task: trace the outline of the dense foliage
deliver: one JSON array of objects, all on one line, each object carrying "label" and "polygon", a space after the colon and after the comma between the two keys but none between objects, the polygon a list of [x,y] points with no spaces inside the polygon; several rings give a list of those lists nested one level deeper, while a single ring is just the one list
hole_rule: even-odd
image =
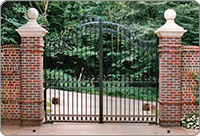
[{"label": "dense foliage", "polygon": [[177,17],[176,22],[183,27],[189,31],[184,35],[183,40],[184,44],[191,45],[198,45],[199,41],[198,40],[199,34],[198,27],[199,29],[198,4],[195,2],[190,1],[186,2],[180,1],[181,2],[164,1],[160,2],[150,1],[146,2],[142,1],[113,2],[105,2],[107,1],[98,2],[84,1],[86,2],[74,1],[59,2],[53,1],[46,1],[36,2],[32,1],[28,2],[18,2],[8,1],[3,4],[2,9],[2,26],[2,38],[1,43],[4,44],[19,43],[20,41],[19,35],[15,32],[15,28],[16,29],[27,21],[26,15],[25,15],[27,8],[32,7],[37,8],[40,14],[38,21],[44,27],[50,32],[46,37],[48,38],[57,36],[65,33],[69,31],[71,27],[76,26],[82,22],[85,22],[89,20],[97,20],[98,17],[102,17],[104,21],[105,20],[116,22],[120,24],[125,24],[129,26],[134,29],[137,37],[140,38],[155,39],[154,31],[162,25],[165,21],[163,14],[166,9],[171,8],[175,9],[177,13]]}]

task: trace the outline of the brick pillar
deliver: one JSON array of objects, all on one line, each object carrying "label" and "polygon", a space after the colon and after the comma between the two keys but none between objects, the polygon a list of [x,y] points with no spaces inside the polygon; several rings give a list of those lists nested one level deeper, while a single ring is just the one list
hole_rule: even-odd
[{"label": "brick pillar", "polygon": [[176,12],[172,9],[168,9],[165,13],[164,15],[166,20],[166,23],[160,28],[155,32],[160,39],[159,42],[159,51],[158,49],[159,55],[159,122],[161,126],[170,125],[174,126],[179,125],[180,125],[181,115],[181,83],[181,50],[182,52],[181,39],[182,35],[187,31],[183,29],[183,28],[177,25],[174,21],[174,20],[176,16]]},{"label": "brick pillar", "polygon": [[43,36],[48,32],[43,28],[36,22],[38,16],[38,12],[35,8],[30,8],[27,13],[28,19],[29,17],[29,22],[18,29],[16,31],[20,34],[21,38],[20,53],[21,51],[21,106],[21,115],[22,125],[38,125],[42,124],[44,116],[44,109],[43,104],[44,100],[43,93],[43,46],[44,48],[43,40]]}]

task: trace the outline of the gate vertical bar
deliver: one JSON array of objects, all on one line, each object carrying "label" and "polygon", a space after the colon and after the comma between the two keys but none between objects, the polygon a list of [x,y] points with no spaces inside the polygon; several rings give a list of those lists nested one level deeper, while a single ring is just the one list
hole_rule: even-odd
[{"label": "gate vertical bar", "polygon": [[100,59],[99,64],[99,106],[100,104],[99,109],[100,107],[99,112],[99,123],[103,123],[103,27],[102,20],[100,17],[99,22],[99,52],[100,50],[99,55]]}]

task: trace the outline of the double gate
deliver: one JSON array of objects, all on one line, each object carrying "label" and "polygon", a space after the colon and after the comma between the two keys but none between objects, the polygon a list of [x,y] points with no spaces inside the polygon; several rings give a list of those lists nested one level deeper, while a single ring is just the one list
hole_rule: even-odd
[{"label": "double gate", "polygon": [[45,44],[44,65],[44,84],[45,88],[44,93],[45,100],[44,104],[45,110],[45,122],[51,122],[125,122],[157,122],[158,76],[158,68],[157,45],[155,42],[142,40],[138,40],[130,29],[122,25],[106,21],[101,20],[85,23],[58,36],[58,37],[46,40]]}]

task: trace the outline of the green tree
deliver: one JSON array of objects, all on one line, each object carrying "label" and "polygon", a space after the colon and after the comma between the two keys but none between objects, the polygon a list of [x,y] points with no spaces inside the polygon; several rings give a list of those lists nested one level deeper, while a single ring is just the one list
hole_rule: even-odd
[{"label": "green tree", "polygon": [[161,2],[149,1],[126,1],[122,2],[106,1],[95,2],[87,1],[83,2],[77,1],[67,1],[63,2],[49,1],[51,2],[46,1],[36,2],[38,1],[26,2],[13,2],[5,2],[2,7],[2,44],[11,43],[20,43],[19,35],[14,30],[26,22],[28,21],[25,14],[28,7],[34,7],[38,10],[40,14],[38,22],[50,32],[46,37],[48,38],[54,37],[67,32],[74,27],[83,22],[86,22],[92,20],[97,20],[98,17],[100,17],[104,20],[111,21],[121,24],[125,24],[133,29],[136,37],[142,39],[156,39],[154,32],[155,30],[165,23],[165,18],[164,20],[163,14],[166,9],[171,8],[175,9],[177,13],[177,17],[176,22],[183,27],[189,31],[183,36],[183,44],[190,45],[199,45],[198,38],[199,33],[197,28],[199,24],[198,21],[199,20],[198,13],[198,4],[195,2],[175,2],[165,1]]}]

